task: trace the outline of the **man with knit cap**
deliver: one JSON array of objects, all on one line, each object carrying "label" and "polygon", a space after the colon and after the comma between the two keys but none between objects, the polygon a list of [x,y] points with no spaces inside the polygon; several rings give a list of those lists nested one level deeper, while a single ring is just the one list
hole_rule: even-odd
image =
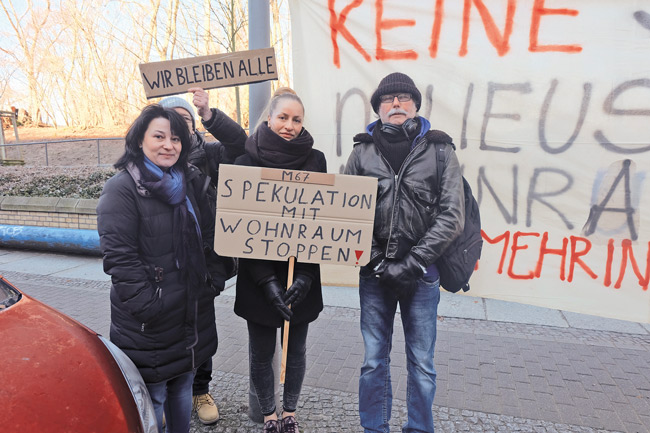
[{"label": "man with knit cap", "polygon": [[[218,180],[219,163],[233,163],[236,158],[244,153],[244,146],[247,136],[243,128],[219,109],[209,107],[209,94],[201,88],[196,87],[187,90],[193,94],[193,102],[201,119],[202,124],[219,142],[206,142],[204,136],[196,130],[196,121],[193,107],[183,97],[173,96],[164,98],[158,103],[165,107],[174,109],[184,118],[190,131],[192,145],[188,159],[188,162],[198,167],[206,177],[204,199],[209,201],[214,215],[216,215],[216,187]],[[219,412],[213,398],[209,392],[209,384],[212,378],[212,358],[208,360],[198,368],[193,382],[193,408],[197,413],[199,420],[205,425],[214,424],[219,418]],[[231,276],[236,268],[235,259],[220,257],[219,263],[220,269],[211,269],[210,273],[213,277],[212,286],[220,291],[224,289],[225,280]],[[215,255],[211,245],[206,245],[206,250]]]},{"label": "man with knit cap", "polygon": [[[345,174],[372,176],[378,179],[377,201],[370,263],[360,270],[359,288],[361,311],[361,330],[364,341],[365,355],[359,381],[359,404],[360,420],[365,432],[389,432],[392,401],[390,370],[390,355],[394,317],[399,304],[405,337],[407,364],[407,403],[408,417],[401,432],[434,432],[432,406],[436,388],[436,373],[433,360],[436,337],[437,309],[440,297],[439,277],[435,262],[450,242],[462,232],[464,221],[464,197],[462,175],[451,138],[444,132],[430,129],[430,121],[418,115],[421,104],[421,94],[410,77],[402,73],[391,73],[382,79],[371,98],[371,106],[380,118],[368,125],[365,132],[354,137],[355,144],[346,166]],[[444,170],[438,185],[436,157],[444,160]]]}]

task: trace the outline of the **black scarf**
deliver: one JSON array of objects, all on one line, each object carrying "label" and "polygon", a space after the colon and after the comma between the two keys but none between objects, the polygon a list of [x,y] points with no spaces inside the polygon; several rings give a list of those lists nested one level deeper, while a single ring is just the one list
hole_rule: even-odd
[{"label": "black scarf", "polygon": [[407,130],[400,126],[389,124],[382,125],[380,121],[375,128],[373,134],[373,140],[376,145],[395,173],[398,173],[404,161],[410,152],[412,143],[418,133],[419,128],[414,128]]},{"label": "black scarf", "polygon": [[155,197],[173,207],[173,220],[172,235],[177,267],[180,271],[184,281],[188,282],[188,287],[193,288],[201,287],[205,283],[207,272],[200,230],[198,223],[199,219],[196,208],[192,213],[188,207],[189,200],[186,193],[185,173],[181,170],[176,171],[181,175],[182,190],[180,194],[169,172],[164,172],[161,179],[149,170],[143,160],[137,164],[142,177],[141,184]]},{"label": "black scarf", "polygon": [[245,147],[246,152],[257,166],[288,169],[314,171],[319,171],[318,165],[315,154],[312,150],[314,142],[312,137],[307,130],[303,128],[298,136],[288,141],[270,129],[266,121],[259,125],[254,134],[249,137],[246,142]]}]

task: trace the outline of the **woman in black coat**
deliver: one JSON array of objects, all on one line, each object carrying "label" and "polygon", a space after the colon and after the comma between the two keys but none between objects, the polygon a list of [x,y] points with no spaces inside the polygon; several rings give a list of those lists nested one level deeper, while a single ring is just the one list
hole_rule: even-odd
[{"label": "woman in black coat", "polygon": [[[247,320],[249,339],[250,373],[264,419],[263,433],[298,433],[295,414],[305,372],[308,324],[317,318],[323,307],[319,265],[296,262],[294,269],[293,284],[285,291],[288,273],[288,262],[245,259],[240,259],[236,288],[235,313]],[[327,171],[324,154],[313,148],[313,139],[307,130],[303,128],[304,107],[299,97],[293,93],[283,93],[272,98],[269,109],[268,122],[261,123],[246,143],[246,154],[236,159],[235,164],[253,166],[323,172]],[[277,329],[282,326],[284,320],[290,320],[287,363],[283,397],[283,416],[280,422],[276,413],[272,362],[275,350]]]},{"label": "woman in black coat", "polygon": [[160,433],[164,408],[168,432],[188,433],[192,407],[192,382],[195,368],[216,353],[217,339],[213,302],[217,292],[208,269],[214,269],[213,255],[204,249],[204,245],[212,245],[214,235],[205,207],[207,202],[198,196],[205,181],[198,169],[187,163],[190,146],[189,132],[181,116],[173,110],[154,105],[146,107],[130,127],[126,136],[124,154],[114,166],[122,170],[106,182],[97,206],[98,228],[105,272],[112,277],[110,339],[129,356],[141,373],[153,402]]}]

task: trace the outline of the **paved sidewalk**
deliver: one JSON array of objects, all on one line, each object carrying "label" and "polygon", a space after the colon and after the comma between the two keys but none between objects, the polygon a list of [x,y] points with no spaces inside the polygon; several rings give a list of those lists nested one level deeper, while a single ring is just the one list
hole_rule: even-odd
[{"label": "paved sidewalk", "polygon": [[[434,409],[437,432],[650,432],[650,327],[644,324],[606,319],[511,303],[444,293],[441,303],[435,359],[438,373],[438,388]],[[310,328],[307,371],[299,411],[302,432],[358,432],[357,393],[358,374],[363,355],[356,288],[325,287],[325,311]],[[61,310],[100,333],[107,335],[110,316],[108,301],[109,279],[101,270],[101,259],[0,249],[0,272],[25,292]],[[234,288],[230,287],[215,301],[220,347],[214,359],[215,373],[211,387],[223,418],[214,426],[203,426],[194,419],[192,432],[258,432],[262,426],[248,420],[248,354],[245,322],[232,313]],[[392,360],[393,386],[395,394],[391,431],[398,432],[405,419],[406,376],[403,333],[400,322],[396,321]]]}]

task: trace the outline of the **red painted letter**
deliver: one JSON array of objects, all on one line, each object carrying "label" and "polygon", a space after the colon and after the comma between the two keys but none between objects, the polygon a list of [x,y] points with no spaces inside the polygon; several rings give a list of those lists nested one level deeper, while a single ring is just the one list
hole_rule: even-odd
[{"label": "red painted letter", "polygon": [[528,245],[517,245],[518,240],[520,236],[532,236],[539,237],[539,233],[530,233],[516,232],[513,236],[513,243],[511,248],[512,252],[508,270],[508,275],[513,279],[530,279],[534,278],[534,272],[532,271],[525,275],[514,274],[513,269],[515,257],[518,250],[523,250],[528,248]]},{"label": "red painted letter", "polygon": [[444,0],[436,0],[435,13],[434,21],[432,29],[431,42],[429,49],[430,57],[434,59],[437,55],[438,47],[444,13]]},{"label": "red painted letter", "polygon": [[507,231],[493,239],[489,238],[485,232],[481,229],[481,234],[483,239],[490,244],[494,244],[501,241],[501,240],[505,239],[505,240],[501,256],[501,258],[497,272],[500,274],[502,273],[508,245],[509,243],[510,233],[511,232]]},{"label": "red painted letter", "polygon": [[[586,255],[590,250],[592,245],[590,240],[582,237],[571,236],[571,256],[570,260],[568,281],[571,282],[573,279],[574,267],[576,263],[579,264],[592,279],[596,279],[597,275],[584,263],[580,257]],[[584,242],[585,248],[581,251],[576,251],[576,245],[578,241]]]},{"label": "red painted letter", "polygon": [[382,46],[382,30],[389,30],[396,27],[405,26],[415,26],[415,20],[382,20],[383,10],[383,0],[376,0],[376,60],[402,59],[415,60],[418,56],[416,52],[412,50],[395,51],[391,50],[385,50]]},{"label": "red painted letter", "polygon": [[509,50],[509,38],[512,32],[513,24],[513,19],[516,7],[516,0],[508,0],[508,4],[503,35],[501,35],[490,13],[481,0],[465,0],[464,4],[463,19],[462,41],[459,53],[461,57],[467,55],[467,43],[469,35],[469,30],[470,12],[472,1],[478,10],[482,20],[489,40],[496,49],[499,56],[505,55]]},{"label": "red painted letter", "polygon": [[371,57],[361,46],[358,42],[345,27],[345,22],[351,9],[358,7],[364,0],[355,0],[344,8],[343,9],[337,19],[334,7],[335,0],[328,0],[328,6],[330,13],[330,24],[331,36],[334,53],[333,62],[336,67],[340,69],[340,64],[339,49],[337,41],[338,32],[351,44],[355,47],[367,62],[371,62]]},{"label": "red painted letter", "polygon": [[607,254],[606,271],[604,279],[604,285],[608,288],[611,284],[611,269],[613,261],[614,247],[614,239],[609,239],[608,243]]},{"label": "red painted letter", "polygon": [[529,51],[534,52],[547,52],[554,51],[558,52],[575,53],[582,51],[582,47],[578,45],[539,45],[538,40],[539,30],[541,17],[547,15],[562,15],[577,16],[579,11],[571,9],[557,9],[545,8],[544,5],[545,0],[535,0],[532,13],[532,17],[530,31],[530,38]]},{"label": "red painted letter", "polygon": [[560,278],[563,282],[565,279],[565,268],[567,251],[568,239],[563,237],[562,249],[555,249],[547,248],[548,238],[549,237],[548,232],[545,232],[542,238],[542,242],[540,248],[540,252],[535,273],[535,277],[538,278],[540,277],[543,264],[544,256],[547,254],[554,254],[558,255],[562,257],[560,271]]},{"label": "red painted letter", "polygon": [[633,253],[632,246],[632,241],[628,239],[624,239],[622,242],[623,253],[621,263],[621,268],[619,273],[619,277],[614,287],[618,290],[620,288],[625,272],[628,254],[629,254],[630,262],[634,272],[638,279],[640,285],[645,292],[648,288],[650,277],[650,242],[648,242],[648,251],[647,255],[645,276],[642,276],[636,260]]}]

